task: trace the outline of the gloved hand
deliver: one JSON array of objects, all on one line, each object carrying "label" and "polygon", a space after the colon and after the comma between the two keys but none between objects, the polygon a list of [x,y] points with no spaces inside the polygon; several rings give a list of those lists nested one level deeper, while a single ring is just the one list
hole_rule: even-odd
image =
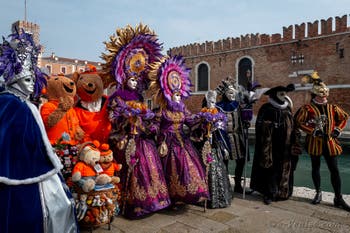
[{"label": "gloved hand", "polygon": [[322,137],[323,135],[323,131],[320,129],[315,129],[313,132],[313,136],[316,137]]},{"label": "gloved hand", "polygon": [[331,137],[335,138],[339,137],[341,133],[339,129],[337,128],[335,128],[331,133]]}]

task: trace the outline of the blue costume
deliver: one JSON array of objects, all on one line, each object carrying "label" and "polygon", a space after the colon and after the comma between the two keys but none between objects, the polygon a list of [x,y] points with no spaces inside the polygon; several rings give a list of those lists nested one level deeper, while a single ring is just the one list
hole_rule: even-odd
[{"label": "blue costume", "polygon": [[[36,88],[41,85],[36,83],[41,79],[34,72],[31,64],[33,56],[26,49],[25,60],[17,60],[23,67],[11,72],[12,60],[6,59],[16,57],[22,50],[12,49],[8,42],[1,45],[3,53],[0,59],[0,75],[4,75],[5,89],[0,94],[0,199],[0,232],[29,232],[33,233],[50,232],[78,232],[74,214],[74,204],[71,200],[68,190],[62,180],[59,172],[62,166],[58,158],[54,153],[50,144],[39,112],[35,105],[29,101],[30,86],[22,83],[26,82],[34,84],[34,76]],[[26,45],[30,49],[33,44],[28,43],[27,34],[23,33],[15,38],[18,48]],[[6,57],[9,53],[11,56]]]},{"label": "blue costume", "polygon": [[225,158],[224,162],[228,168],[228,163],[229,159],[236,161],[235,178],[235,186],[234,191],[236,192],[243,193],[243,189],[241,185],[241,178],[243,173],[243,169],[245,164],[246,146],[245,142],[247,136],[243,128],[243,123],[241,119],[241,109],[238,101],[234,100],[230,100],[226,97],[223,92],[223,100],[217,103],[216,105],[219,110],[226,115],[227,119],[227,124],[226,128],[227,130],[227,134],[229,139],[227,144],[230,145],[230,151],[229,158]]}]

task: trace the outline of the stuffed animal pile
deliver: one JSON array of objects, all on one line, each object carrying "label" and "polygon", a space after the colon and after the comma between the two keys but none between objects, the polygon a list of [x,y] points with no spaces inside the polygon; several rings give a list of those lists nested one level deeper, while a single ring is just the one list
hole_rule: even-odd
[{"label": "stuffed animal pile", "polygon": [[81,147],[79,157],[80,161],[75,166],[72,173],[72,181],[76,184],[73,192],[76,202],[76,206],[77,218],[80,224],[84,226],[96,226],[110,223],[114,215],[116,214],[117,198],[114,187],[111,183],[112,181],[119,182],[119,177],[115,176],[110,177],[109,175],[105,174],[99,162],[101,161],[100,142],[96,141],[83,143]]},{"label": "stuffed animal pile", "polygon": [[74,167],[72,174],[72,181],[77,184],[83,191],[87,193],[95,189],[95,185],[104,185],[111,182],[112,178],[106,174],[103,174],[103,170],[99,163],[100,159],[100,153],[99,148],[100,144],[97,140],[92,142],[87,142],[83,144],[79,156],[79,160]]}]

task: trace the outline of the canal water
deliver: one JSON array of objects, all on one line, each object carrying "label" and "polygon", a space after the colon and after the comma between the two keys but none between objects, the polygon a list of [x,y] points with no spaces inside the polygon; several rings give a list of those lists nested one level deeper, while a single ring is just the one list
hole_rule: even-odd
[{"label": "canal water", "polygon": [[[298,163],[297,168],[294,174],[295,178],[294,182],[294,186],[305,187],[309,188],[314,189],[311,174],[311,162],[309,156],[304,150],[299,159]],[[350,143],[343,144],[344,151],[342,155],[338,157],[338,165],[342,182],[342,194],[350,194]],[[330,180],[330,175],[325,161],[322,157],[321,162],[321,167],[320,171],[321,175],[321,187],[322,191],[334,192]],[[252,144],[250,147],[250,160],[246,168],[246,173],[248,178],[250,178],[252,164],[254,153],[254,147]],[[230,160],[229,167],[229,171],[231,175],[234,175],[235,162]]]}]

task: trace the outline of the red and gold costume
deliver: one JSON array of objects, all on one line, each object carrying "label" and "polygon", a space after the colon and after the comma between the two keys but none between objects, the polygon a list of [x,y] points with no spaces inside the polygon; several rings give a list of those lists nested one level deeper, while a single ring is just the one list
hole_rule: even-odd
[{"label": "red and gold costume", "polygon": [[[323,143],[326,143],[331,156],[339,155],[342,153],[342,149],[337,139],[331,136],[327,137],[314,137],[313,132],[316,126],[313,119],[317,119],[322,115],[318,107],[313,103],[305,105],[301,108],[299,113],[296,119],[299,124],[299,127],[307,134],[306,139],[306,149],[309,155],[319,155],[323,154]],[[324,133],[327,135],[331,135],[332,131],[337,128],[337,129],[342,130],[346,126],[347,120],[349,116],[346,112],[339,107],[335,105],[331,104],[326,104],[321,107],[324,109],[324,114],[327,119]]]}]

